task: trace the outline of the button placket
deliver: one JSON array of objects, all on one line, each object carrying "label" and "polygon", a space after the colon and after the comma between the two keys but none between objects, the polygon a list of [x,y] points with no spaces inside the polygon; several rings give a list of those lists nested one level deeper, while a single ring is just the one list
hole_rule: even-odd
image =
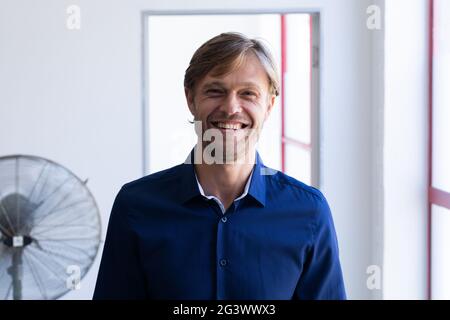
[{"label": "button placket", "polygon": [[[218,299],[226,299],[226,293],[227,281],[226,279],[230,263],[228,254],[230,253],[226,249],[227,230],[228,228],[227,224],[232,222],[229,222],[230,215],[236,212],[236,203],[233,202],[229,208],[224,212],[220,212],[220,220],[218,220],[217,233],[217,243],[216,258],[217,263],[216,268],[217,272],[216,274],[217,278],[216,279],[217,287],[216,295]],[[218,214],[219,212],[219,206],[217,204],[213,207]]]},{"label": "button placket", "polygon": [[[219,220],[217,228],[217,232],[216,255],[216,281],[217,285],[216,290],[217,299],[221,298],[221,299],[225,297],[226,285],[226,281],[225,266],[228,264],[225,247],[226,245],[226,225]],[[224,216],[220,219],[225,218]]]}]

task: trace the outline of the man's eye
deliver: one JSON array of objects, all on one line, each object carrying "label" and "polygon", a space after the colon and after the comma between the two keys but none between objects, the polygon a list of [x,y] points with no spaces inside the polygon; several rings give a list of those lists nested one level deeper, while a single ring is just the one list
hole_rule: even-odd
[{"label": "man's eye", "polygon": [[221,95],[223,92],[221,90],[217,89],[208,89],[206,92],[207,95]]},{"label": "man's eye", "polygon": [[242,94],[245,96],[251,96],[255,97],[257,96],[255,92],[251,91],[244,91]]}]

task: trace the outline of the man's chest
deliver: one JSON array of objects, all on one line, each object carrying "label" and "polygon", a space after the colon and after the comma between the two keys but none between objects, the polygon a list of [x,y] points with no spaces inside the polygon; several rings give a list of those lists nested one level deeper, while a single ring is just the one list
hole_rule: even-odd
[{"label": "man's chest", "polygon": [[155,216],[149,215],[140,221],[137,242],[139,256],[143,269],[149,280],[149,286],[176,288],[179,292],[196,285],[204,293],[226,294],[226,292],[240,293],[245,297],[253,292],[264,294],[289,294],[300,276],[308,249],[311,242],[311,226],[308,219],[302,219],[296,214],[288,212],[273,212],[273,214],[242,210],[230,214],[220,215],[206,212],[194,214],[188,212]]}]

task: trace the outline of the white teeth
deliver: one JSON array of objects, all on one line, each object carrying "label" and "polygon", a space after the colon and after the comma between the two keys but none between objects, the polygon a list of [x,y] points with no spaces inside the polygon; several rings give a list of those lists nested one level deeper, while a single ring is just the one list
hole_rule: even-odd
[{"label": "white teeth", "polygon": [[219,122],[216,126],[221,128],[228,129],[233,129],[235,130],[240,129],[242,128],[242,124],[234,124]]}]

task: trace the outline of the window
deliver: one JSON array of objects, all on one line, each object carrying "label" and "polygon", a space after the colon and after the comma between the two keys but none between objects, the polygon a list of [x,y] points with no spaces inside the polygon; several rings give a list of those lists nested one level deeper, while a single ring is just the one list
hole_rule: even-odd
[{"label": "window", "polygon": [[318,64],[312,64],[312,52],[317,54],[318,42],[313,41],[318,37],[318,14],[254,14],[150,15],[145,17],[144,32],[147,41],[144,56],[146,62],[145,81],[146,95],[144,105],[147,131],[144,135],[146,174],[155,172],[183,162],[196,141],[193,125],[187,122],[192,119],[185,101],[183,85],[184,72],[194,51],[204,42],[217,34],[228,31],[241,32],[251,37],[261,38],[269,47],[282,71],[282,92],[264,128],[258,145],[258,149],[265,164],[278,170],[283,170],[288,174],[308,184],[318,185],[318,135],[314,130],[318,130],[318,99],[314,97],[318,87]]},{"label": "window", "polygon": [[[312,40],[312,15],[281,15],[281,51],[282,57],[281,64],[282,82],[281,105],[281,167],[284,172],[308,184],[312,184],[312,168],[316,169],[312,154],[312,135],[313,131],[312,120],[312,90],[314,86],[312,82],[312,67],[317,68],[317,63],[312,64],[312,58],[317,59],[317,56],[312,56],[313,49]],[[318,185],[317,178],[313,184]]]},{"label": "window", "polygon": [[430,299],[450,299],[450,252],[449,248],[450,240],[450,146],[449,142],[450,136],[450,94],[448,87],[450,80],[450,33],[450,2],[446,0],[430,0],[432,16],[431,22],[433,35],[432,44],[430,88],[431,93],[430,102],[430,158],[429,216],[430,254],[429,258],[430,268]]}]

